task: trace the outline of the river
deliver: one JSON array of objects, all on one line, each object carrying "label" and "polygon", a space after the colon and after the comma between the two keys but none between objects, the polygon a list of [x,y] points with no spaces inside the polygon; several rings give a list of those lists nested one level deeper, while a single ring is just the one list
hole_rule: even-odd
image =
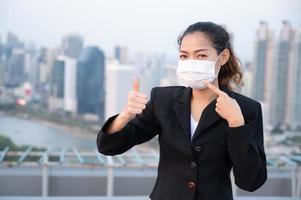
[{"label": "river", "polygon": [[54,127],[48,126],[41,122],[30,119],[26,119],[10,116],[4,114],[0,114],[0,134],[9,137],[16,145],[29,145],[37,147],[50,147],[54,148],[59,147],[75,147],[79,149],[87,149],[92,150],[96,148],[96,137],[86,137],[83,135],[71,133]]}]

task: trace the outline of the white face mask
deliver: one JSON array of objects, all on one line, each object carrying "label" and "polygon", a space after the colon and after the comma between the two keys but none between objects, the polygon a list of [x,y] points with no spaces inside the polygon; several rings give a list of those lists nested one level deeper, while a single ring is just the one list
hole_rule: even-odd
[{"label": "white face mask", "polygon": [[[177,75],[181,85],[188,86],[192,88],[198,89],[202,89],[206,88],[206,84],[202,81],[207,80],[212,84],[217,77],[219,72],[215,73],[216,61],[200,60],[189,59],[187,60],[179,60],[178,62]],[[216,60],[218,60],[219,56],[218,56]]]}]

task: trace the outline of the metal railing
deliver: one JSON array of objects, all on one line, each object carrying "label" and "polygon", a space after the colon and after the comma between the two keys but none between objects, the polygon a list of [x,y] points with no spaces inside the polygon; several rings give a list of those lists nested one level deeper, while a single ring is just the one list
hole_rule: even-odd
[{"label": "metal railing", "polygon": [[[145,196],[125,197],[90,197],[86,196],[82,197],[31,197],[33,196],[25,197],[1,197],[0,195],[0,200],[149,200],[149,197]],[[234,200],[300,200],[301,198],[285,197],[235,197]]]},{"label": "metal railing", "polygon": [[[123,167],[130,168],[142,168],[146,167],[151,168],[157,168],[159,159],[158,153],[153,149],[144,149],[135,147],[121,155],[111,156],[105,156],[97,152],[97,150],[93,151],[80,151],[75,148],[64,148],[66,147],[55,149],[49,148],[44,151],[33,151],[33,147],[29,147],[24,151],[10,151],[9,146],[0,151],[0,168],[10,167],[8,168],[24,166],[37,166],[42,168],[42,197],[48,197],[49,169],[54,166],[69,167],[95,167],[99,166],[107,168],[107,189],[106,193],[107,197],[112,197],[114,194],[114,169]],[[270,178],[289,178],[291,181],[291,191],[292,197],[301,197],[301,155],[267,155],[268,160],[267,161]],[[233,192],[236,197],[237,192],[237,188],[234,183],[233,185]],[[273,173],[273,169],[281,170],[281,172]],[[233,182],[233,175],[231,175],[232,179],[232,184]]]}]

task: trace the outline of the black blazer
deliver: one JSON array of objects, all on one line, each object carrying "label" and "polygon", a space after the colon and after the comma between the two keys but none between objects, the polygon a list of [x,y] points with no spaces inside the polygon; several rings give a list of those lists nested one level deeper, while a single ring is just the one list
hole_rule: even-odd
[{"label": "black blazer", "polygon": [[106,129],[108,126],[117,115],[110,117],[99,132],[97,138],[97,146],[100,153],[107,155],[112,155],[121,154],[137,144],[143,143],[158,135],[160,150],[160,156],[158,168],[158,174],[155,185],[149,198],[155,200],[233,200],[230,176],[230,170],[233,169],[236,185],[245,190],[249,191],[253,191],[262,186],[265,182],[267,177],[266,162],[266,158],[264,150],[262,116],[261,104],[256,101],[240,94],[223,87],[220,88],[239,103],[245,121],[245,125],[237,127],[229,127],[227,121],[220,117],[215,110],[216,99],[209,103],[205,109],[204,109],[192,140],[190,138],[190,105],[192,92],[192,88],[180,86],[174,86],[170,87],[156,87],[152,89],[150,99],[147,104],[146,109],[129,122],[123,129],[113,134],[107,134]]}]

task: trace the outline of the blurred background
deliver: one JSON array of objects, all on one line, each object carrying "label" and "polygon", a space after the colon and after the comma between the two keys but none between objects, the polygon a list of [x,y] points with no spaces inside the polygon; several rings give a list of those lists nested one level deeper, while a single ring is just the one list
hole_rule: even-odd
[{"label": "blurred background", "polygon": [[107,199],[111,196],[122,199],[146,199],[153,187],[157,172],[158,156],[158,143],[156,138],[144,144],[136,146],[125,154],[112,157],[107,157],[98,153],[96,147],[96,136],[105,119],[120,112],[125,105],[128,93],[131,88],[133,76],[140,76],[141,91],[149,95],[151,87],[177,85],[176,73],[178,54],[177,38],[190,24],[200,21],[210,21],[223,25],[231,35],[231,40],[235,51],[242,65],[245,85],[240,89],[241,93],[257,100],[262,104],[264,121],[265,146],[268,159],[268,180],[264,186],[254,193],[242,191],[233,184],[233,193],[239,199],[263,199],[268,196],[274,199],[299,199],[301,193],[301,0],[260,0],[246,1],[232,0],[218,1],[214,0],[186,1],[173,0],[159,1],[123,0],[125,1],[83,0],[0,0],[0,199],[28,199],[59,196]]}]

